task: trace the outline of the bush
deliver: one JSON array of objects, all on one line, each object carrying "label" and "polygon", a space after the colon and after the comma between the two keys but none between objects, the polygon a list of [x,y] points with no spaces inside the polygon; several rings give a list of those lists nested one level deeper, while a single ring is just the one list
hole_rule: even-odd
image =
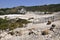
[{"label": "bush", "polygon": [[42,35],[48,35],[49,34],[49,30],[44,30],[43,32],[42,30]]}]

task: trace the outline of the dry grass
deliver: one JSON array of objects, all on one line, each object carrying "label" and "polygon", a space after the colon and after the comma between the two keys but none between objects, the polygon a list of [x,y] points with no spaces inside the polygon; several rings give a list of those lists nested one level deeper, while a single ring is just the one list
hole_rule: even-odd
[{"label": "dry grass", "polygon": [[42,31],[42,35],[48,35],[50,31],[50,30],[47,29]]}]

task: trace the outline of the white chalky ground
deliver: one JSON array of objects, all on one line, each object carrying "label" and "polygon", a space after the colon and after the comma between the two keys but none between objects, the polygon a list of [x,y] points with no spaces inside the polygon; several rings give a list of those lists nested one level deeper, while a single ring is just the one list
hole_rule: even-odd
[{"label": "white chalky ground", "polygon": [[[16,35],[10,35],[10,34],[7,34],[7,32],[3,33],[0,34],[0,37],[3,37],[0,40],[60,40],[60,31],[57,29],[56,28],[60,28],[60,20],[52,22],[50,25],[46,25],[46,23],[38,23],[38,24],[29,23],[27,26],[27,27],[24,28],[17,28],[13,30],[15,32],[15,31],[21,32],[22,34],[20,36],[18,35],[17,37]],[[56,25],[56,28],[54,29],[55,32],[52,32],[51,30],[50,34],[47,35],[41,35],[41,32],[42,30],[49,29],[51,27],[52,24],[55,24]],[[31,35],[28,35],[29,32],[29,29],[32,29],[32,31],[37,34],[31,34]],[[26,15],[21,18],[26,19],[30,17]],[[34,17],[40,17],[40,16],[29,15],[32,17],[34,16]],[[46,17],[46,15],[42,17]],[[1,18],[2,16],[0,16]],[[19,17],[21,17],[19,16]],[[11,15],[10,15],[11,16]],[[50,15],[51,16],[51,15]],[[48,17],[48,16],[47,16]],[[5,36],[4,36],[5,35]]]}]

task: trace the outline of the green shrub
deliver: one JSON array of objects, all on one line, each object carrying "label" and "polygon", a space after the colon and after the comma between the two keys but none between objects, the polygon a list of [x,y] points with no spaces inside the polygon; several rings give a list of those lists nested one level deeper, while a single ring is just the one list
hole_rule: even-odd
[{"label": "green shrub", "polygon": [[[16,21],[17,22],[10,20],[12,19],[8,20],[7,20],[6,16],[5,19],[0,18],[0,29],[2,30],[6,30],[7,29],[12,30],[18,27],[23,27],[23,24],[26,24],[30,22],[24,19],[20,19]],[[11,21],[13,22],[10,22]]]}]

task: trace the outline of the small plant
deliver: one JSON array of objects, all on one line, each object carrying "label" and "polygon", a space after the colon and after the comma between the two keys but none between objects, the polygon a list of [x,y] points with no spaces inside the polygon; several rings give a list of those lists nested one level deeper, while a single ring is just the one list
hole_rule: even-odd
[{"label": "small plant", "polygon": [[48,21],[47,25],[50,25],[51,23],[51,21]]},{"label": "small plant", "polygon": [[31,31],[31,33],[30,31],[28,35],[30,35],[34,33],[34,32]]},{"label": "small plant", "polygon": [[35,18],[32,18],[34,17],[30,18],[27,20],[33,19]]},{"label": "small plant", "polygon": [[56,25],[54,24],[53,23],[50,29],[52,32],[53,30]]},{"label": "small plant", "polygon": [[52,27],[55,27],[57,25],[53,24],[52,23]]},{"label": "small plant", "polygon": [[14,32],[12,31],[12,32],[7,33],[13,35],[14,35]]}]

